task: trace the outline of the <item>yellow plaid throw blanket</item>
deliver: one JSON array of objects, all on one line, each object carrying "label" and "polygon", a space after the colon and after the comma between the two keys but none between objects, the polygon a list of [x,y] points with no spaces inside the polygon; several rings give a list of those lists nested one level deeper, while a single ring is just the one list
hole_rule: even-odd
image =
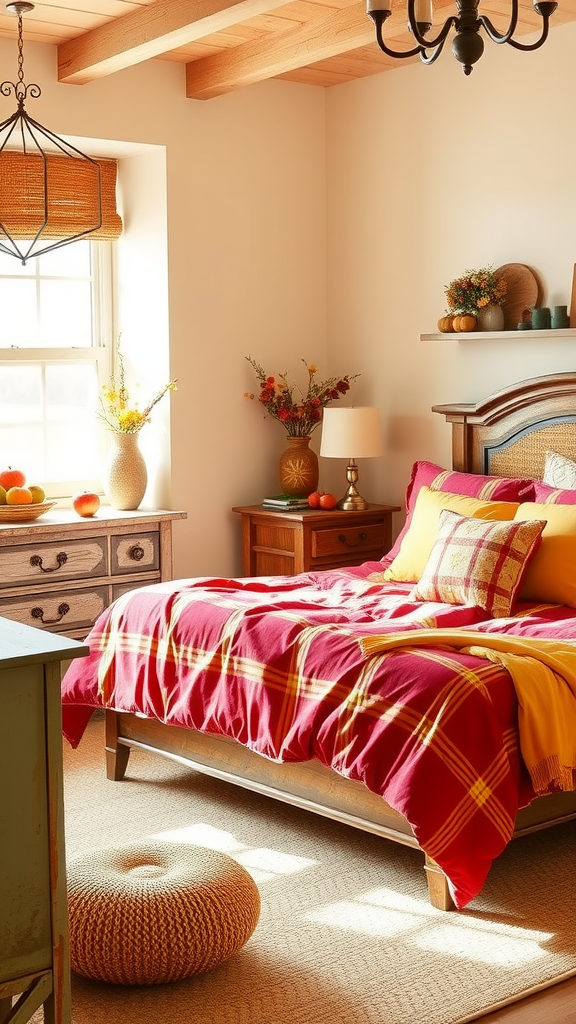
[{"label": "yellow plaid throw blanket", "polygon": [[494,634],[471,630],[430,629],[364,637],[359,643],[365,656],[388,653],[395,649],[428,647],[457,649],[463,653],[486,659],[503,666],[511,676],[518,699],[520,749],[537,795],[557,790],[574,790],[576,786],[576,645],[551,639],[526,639],[508,634]]}]

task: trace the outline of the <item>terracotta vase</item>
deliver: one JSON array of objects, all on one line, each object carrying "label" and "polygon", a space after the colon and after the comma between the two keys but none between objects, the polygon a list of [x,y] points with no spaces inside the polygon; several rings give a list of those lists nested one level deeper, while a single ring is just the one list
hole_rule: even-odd
[{"label": "terracotta vase", "polygon": [[139,437],[138,433],[112,433],[113,446],[109,457],[103,482],[105,492],[112,507],[119,510],[134,510],[138,508],[144,496],[147,484],[147,471],[145,461],[138,444]]},{"label": "terracotta vase", "polygon": [[281,456],[279,466],[279,480],[281,489],[284,494],[291,497],[306,497],[317,489],[319,476],[318,458],[315,452],[309,447],[310,436],[297,437],[287,436],[288,447]]},{"label": "terracotta vase", "polygon": [[483,331],[502,331],[504,328],[504,312],[501,306],[495,304],[491,304],[478,310],[476,314],[477,318],[477,329]]}]

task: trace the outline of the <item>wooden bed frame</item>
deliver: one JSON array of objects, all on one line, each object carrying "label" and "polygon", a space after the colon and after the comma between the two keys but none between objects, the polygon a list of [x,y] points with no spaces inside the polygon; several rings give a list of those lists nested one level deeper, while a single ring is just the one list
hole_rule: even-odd
[{"label": "wooden bed frame", "polygon": [[[407,820],[359,782],[348,780],[316,761],[286,765],[270,761],[225,737],[209,736],[134,715],[106,710],[106,755],[108,779],[122,780],[132,747],[164,755],[205,773],[420,850]],[[433,411],[444,415],[452,425],[452,457],[454,470],[503,476],[542,478],[546,450],[550,449],[576,459],[576,371],[529,379],[497,393],[480,403],[433,406]],[[514,838],[576,817],[576,793],[561,793],[540,798],[519,812]],[[444,873],[428,856],[424,857],[430,901],[437,909],[450,910],[453,905]]]}]

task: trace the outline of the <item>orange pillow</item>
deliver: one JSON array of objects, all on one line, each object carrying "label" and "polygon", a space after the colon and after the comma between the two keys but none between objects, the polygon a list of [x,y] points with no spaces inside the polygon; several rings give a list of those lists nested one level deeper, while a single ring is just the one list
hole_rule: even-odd
[{"label": "orange pillow", "polygon": [[520,589],[519,599],[564,605],[576,609],[576,505],[521,503],[514,517],[516,521],[520,520],[537,519],[546,521],[540,546],[528,568]]},{"label": "orange pillow", "polygon": [[467,517],[489,520],[512,520],[519,506],[517,502],[490,501],[433,490],[424,485],[418,493],[409,528],[403,538],[397,555],[382,575],[385,580],[400,582],[417,582],[421,577],[439,532],[440,513],[445,508]]}]

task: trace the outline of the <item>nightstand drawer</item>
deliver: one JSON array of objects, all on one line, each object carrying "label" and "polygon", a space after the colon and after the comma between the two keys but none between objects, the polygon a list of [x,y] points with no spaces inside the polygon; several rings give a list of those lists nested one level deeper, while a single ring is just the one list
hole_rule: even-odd
[{"label": "nightstand drawer", "polygon": [[159,535],[155,532],[124,535],[111,535],[111,575],[118,575],[131,574],[135,572],[147,572],[158,570],[160,565],[159,548]]},{"label": "nightstand drawer", "polygon": [[46,628],[56,632],[66,632],[83,628],[89,629],[108,604],[108,588],[98,586],[81,589],[49,592],[45,591],[20,597],[3,599],[0,603],[1,614],[7,618],[38,628]]},{"label": "nightstand drawer", "polygon": [[107,558],[106,539],[101,537],[77,539],[51,543],[37,542],[0,549],[0,588],[7,588],[18,584],[43,583],[52,583],[61,580],[83,579],[95,576],[103,576],[107,574]]},{"label": "nightstand drawer", "polygon": [[315,559],[357,555],[361,561],[364,552],[376,552],[383,555],[386,534],[384,523],[369,524],[344,525],[340,528],[313,530],[311,536],[311,556]]}]

